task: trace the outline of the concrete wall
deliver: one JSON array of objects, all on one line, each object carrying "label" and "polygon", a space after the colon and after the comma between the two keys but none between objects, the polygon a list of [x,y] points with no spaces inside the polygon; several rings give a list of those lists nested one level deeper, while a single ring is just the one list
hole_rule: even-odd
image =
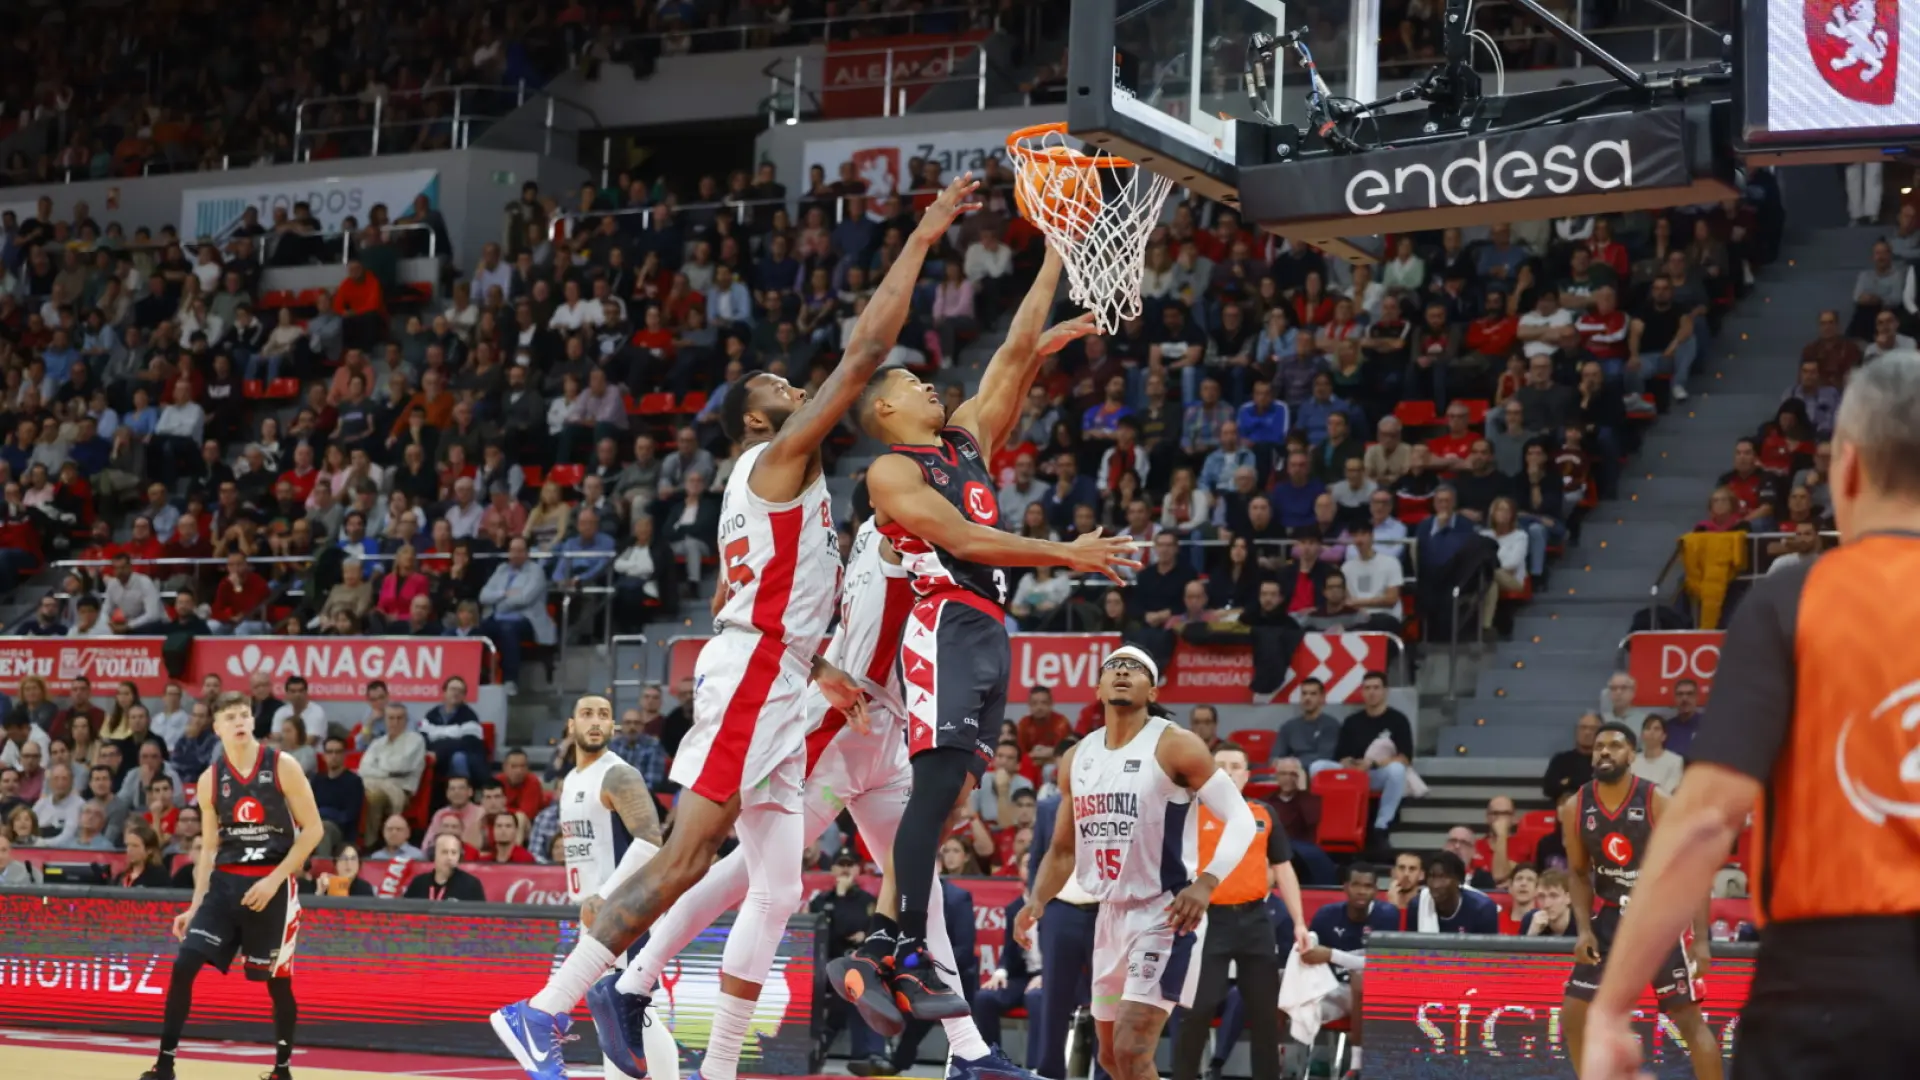
[{"label": "concrete wall", "polygon": [[[272,166],[213,172],[0,188],[0,205],[30,207],[42,194],[53,199],[55,218],[68,218],[76,201],[87,203],[94,218],[104,224],[119,221],[129,234],[139,225],[154,229],[179,223],[182,193],[191,189],[252,183],[275,184],[404,170],[433,169],[439,173],[440,210],[445,215],[459,265],[466,266],[476,261],[480,244],[500,238],[505,204],[517,198],[522,182],[536,179],[544,190],[563,195],[589,177],[587,171],[567,161],[529,152],[478,149]],[[108,209],[109,192],[118,192],[118,209]]]},{"label": "concrete wall", "polygon": [[590,108],[606,128],[633,128],[735,118],[756,114],[775,89],[771,79],[762,71],[774,64],[785,80],[793,80],[797,59],[804,92],[817,92],[820,83],[825,46],[811,45],[660,58],[653,76],[636,80],[627,64],[604,64],[597,79],[589,80],[575,70],[556,77],[546,89],[555,96]]}]

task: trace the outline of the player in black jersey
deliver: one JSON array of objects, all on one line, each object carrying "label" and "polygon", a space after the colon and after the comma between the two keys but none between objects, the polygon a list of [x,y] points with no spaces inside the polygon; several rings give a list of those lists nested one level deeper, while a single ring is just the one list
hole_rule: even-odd
[{"label": "player in black jersey", "polygon": [[[1562,1014],[1572,1062],[1580,1068],[1588,1012],[1624,908],[1629,904],[1655,823],[1668,800],[1651,783],[1630,772],[1638,748],[1634,731],[1623,723],[1602,724],[1592,750],[1593,779],[1579,788],[1575,798],[1561,803],[1559,815],[1569,860],[1573,920],[1576,928],[1575,965],[1566,986]],[[1698,1080],[1720,1080],[1723,1072],[1721,1050],[1701,1010],[1710,946],[1708,899],[1703,897],[1691,931],[1676,942],[1651,983],[1660,1010],[1673,1021],[1683,1038]],[[1602,907],[1592,914],[1596,897]]]},{"label": "player in black jersey", "polygon": [[[876,373],[859,399],[858,415],[865,432],[893,448],[873,463],[866,478],[876,521],[912,574],[918,596],[901,643],[900,670],[907,709],[913,788],[901,821],[873,927],[851,964],[838,962],[831,982],[880,1030],[899,1030],[904,1013],[929,1022],[968,1014],[967,1003],[935,970],[923,947],[936,858],[947,819],[990,762],[1003,715],[1012,659],[1003,617],[1009,592],[1005,567],[1064,566],[1079,572],[1103,573],[1119,583],[1118,569],[1139,567],[1131,540],[1091,533],[1070,544],[1023,538],[1001,528],[988,457],[1014,426],[1042,359],[1095,329],[1090,315],[1042,331],[1062,270],[1052,249],[1013,319],[1009,334],[983,374],[978,394],[947,416],[937,388],[898,368]],[[891,917],[897,889],[898,925]]]},{"label": "player in black jersey", "polygon": [[292,960],[297,941],[299,908],[294,877],[323,837],[323,828],[308,780],[298,761],[256,741],[252,700],[244,693],[228,692],[213,702],[213,723],[223,751],[199,778],[196,795],[203,824],[191,905],[173,921],[172,932],[182,943],[167,990],[158,1059],[141,1080],[172,1080],[175,1074],[174,1056],[188,1018],[195,976],[209,962],[225,974],[237,954],[248,979],[266,982],[271,1001],[275,1038],[275,1065],[264,1080],[288,1080],[297,1010],[291,987]]}]

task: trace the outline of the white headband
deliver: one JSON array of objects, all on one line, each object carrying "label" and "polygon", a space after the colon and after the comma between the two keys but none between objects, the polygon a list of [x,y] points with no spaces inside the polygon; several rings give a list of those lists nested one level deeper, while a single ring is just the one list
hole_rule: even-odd
[{"label": "white headband", "polygon": [[1123,657],[1131,659],[1143,665],[1151,676],[1153,684],[1157,685],[1160,681],[1160,673],[1156,662],[1146,651],[1136,646],[1129,644],[1120,647],[1111,652],[1103,662],[1102,667],[1114,660]]}]

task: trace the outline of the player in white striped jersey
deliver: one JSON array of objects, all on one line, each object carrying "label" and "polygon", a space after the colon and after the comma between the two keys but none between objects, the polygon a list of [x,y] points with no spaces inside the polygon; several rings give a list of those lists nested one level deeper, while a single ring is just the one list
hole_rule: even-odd
[{"label": "player in white striped jersey", "polygon": [[[1105,659],[1098,687],[1107,723],[1069,751],[1059,766],[1060,816],[1034,882],[1032,900],[1017,917],[1015,933],[1027,939],[1037,918],[1070,877],[1099,902],[1092,962],[1092,1009],[1098,1030],[1100,1062],[1116,1080],[1157,1080],[1153,1056],[1169,1012],[1192,998],[1191,960],[1214,887],[1237,866],[1256,834],[1255,819],[1232,781],[1218,766],[1202,740],[1156,713],[1158,666],[1144,650],[1124,645]],[[1196,876],[1197,816],[1189,812],[1195,795],[1224,825],[1212,862]]]},{"label": "player in white striped jersey", "polygon": [[885,360],[904,325],[924,257],[959,215],[979,207],[971,200],[978,183],[965,173],[933,200],[856,324],[841,360],[813,398],[778,375],[750,372],[729,388],[721,408],[722,428],[745,448],[727,484],[720,531],[725,588],[715,630],[695,666],[694,724],[675,759],[672,778],[683,785],[674,830],[659,855],[609,897],[593,927],[538,995],[511,1008],[522,1017],[515,1053],[542,1066],[527,1069],[533,1080],[565,1080],[557,1046],[568,1025],[566,1014],[612,965],[615,953],[631,947],[674,902],[708,872],[721,844],[733,831],[747,851],[750,886],[723,955],[720,1001],[699,1075],[704,1080],[737,1080],[739,1053],[788,918],[803,902],[801,863],[805,840],[800,794],[804,776],[805,695],[809,676],[830,704],[856,718],[865,710],[859,683],[814,654],[830,620],[840,572],[819,447]]},{"label": "player in white striped jersey", "polygon": [[[858,529],[847,569],[838,627],[826,654],[831,663],[858,679],[869,696],[866,726],[854,724],[816,692],[810,697],[804,813],[807,835],[818,835],[847,810],[871,851],[888,851],[910,790],[905,741],[905,719],[896,661],[901,633],[914,599],[910,576],[869,517]],[[649,1014],[653,994],[672,959],[724,911],[738,904],[747,892],[746,851],[738,848],[684,895],[653,928],[638,957],[624,974],[602,978],[586,996],[610,1063],[624,1075],[642,1080],[656,1056],[647,1043],[659,1029]],[[1036,1080],[983,1041],[970,1016],[944,1022],[953,1057],[949,1078]],[[930,919],[930,935],[937,958],[952,967],[954,959],[941,917]],[[882,1035],[898,1034],[898,1025]],[[643,1046],[637,1057],[629,1048]]]}]

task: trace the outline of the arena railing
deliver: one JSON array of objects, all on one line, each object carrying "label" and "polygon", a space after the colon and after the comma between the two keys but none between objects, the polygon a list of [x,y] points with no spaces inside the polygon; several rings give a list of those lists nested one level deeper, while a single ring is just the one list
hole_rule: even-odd
[{"label": "arena railing", "polygon": [[[316,136],[366,133],[370,138],[370,156],[380,156],[383,131],[413,129],[436,125],[448,125],[452,150],[469,147],[477,123],[482,134],[492,123],[500,121],[535,98],[545,98],[544,130],[546,143],[543,152],[551,155],[553,133],[559,129],[557,110],[564,108],[581,112],[592,128],[603,126],[595,111],[589,106],[538,87],[529,87],[524,79],[514,84],[461,84],[407,91],[391,91],[372,100],[372,122],[317,127],[308,125],[307,110],[341,105],[356,111],[367,103],[358,95],[343,95],[303,99],[295,106],[292,151],[293,161],[311,161],[311,147],[303,145]],[[389,101],[446,102],[447,111],[439,115],[396,119],[387,115]],[[512,108],[504,107],[510,97]]]},{"label": "arena railing", "polygon": [[621,45],[637,42],[667,43],[679,39],[688,40],[690,52],[726,51],[730,48],[739,50],[770,47],[798,33],[809,43],[825,43],[855,39],[882,23],[886,34],[911,34],[921,32],[921,23],[969,17],[972,9],[962,6],[907,12],[872,12],[779,21],[765,20],[739,23],[715,28],[686,28],[652,31],[627,35],[616,40]]},{"label": "arena railing", "polygon": [[[604,217],[624,218],[638,216],[643,228],[651,228],[653,215],[664,209],[677,219],[697,210],[731,214],[737,224],[745,225],[758,209],[785,209],[795,218],[800,207],[828,203],[832,208],[831,222],[838,224],[846,219],[848,200],[858,198],[872,201],[880,196],[850,195],[816,196],[803,193],[767,199],[724,200],[717,202],[677,204],[665,209],[658,204],[642,207],[626,207],[590,211],[564,210],[553,215],[548,224],[548,239],[557,241],[576,234],[574,224]],[[911,188],[893,193],[905,200],[924,194],[937,194],[933,189]],[[1010,182],[990,189],[1011,193],[1013,186]],[[603,161],[603,186],[606,181],[607,164]]]},{"label": "arena railing", "polygon": [[[1698,610],[1685,591],[1684,572],[1684,544],[1682,539],[1676,538],[1673,550],[1648,590],[1648,627],[1657,625],[1657,611],[1664,603],[1674,606],[1685,604],[1685,609],[1697,622]],[[1779,541],[1793,538],[1797,534],[1790,532],[1746,532],[1746,568],[1732,580],[1746,584],[1765,576],[1767,571],[1761,569],[1765,546]],[[1821,552],[1841,543],[1841,534],[1834,530],[1821,530],[1817,534],[1821,542]]]},{"label": "arena railing", "polygon": [[[831,88],[811,89],[805,84],[805,57],[799,55],[770,62],[761,72],[772,80],[767,110],[770,123],[798,124],[807,114],[802,107],[803,100],[811,102],[812,112],[817,115],[822,109],[821,93],[880,91],[883,116],[905,115],[910,104],[908,89],[960,83],[971,77],[975,85],[973,112],[988,109],[987,81],[991,62],[983,41],[956,40],[948,44],[940,57],[928,56],[929,44],[837,50],[832,54],[835,60],[881,57],[883,64],[883,78],[834,83]],[[924,69],[940,73],[923,75],[896,75],[895,56],[901,52],[910,52]],[[971,74],[961,74],[963,65],[972,67]],[[778,105],[787,103],[784,118]]]}]

